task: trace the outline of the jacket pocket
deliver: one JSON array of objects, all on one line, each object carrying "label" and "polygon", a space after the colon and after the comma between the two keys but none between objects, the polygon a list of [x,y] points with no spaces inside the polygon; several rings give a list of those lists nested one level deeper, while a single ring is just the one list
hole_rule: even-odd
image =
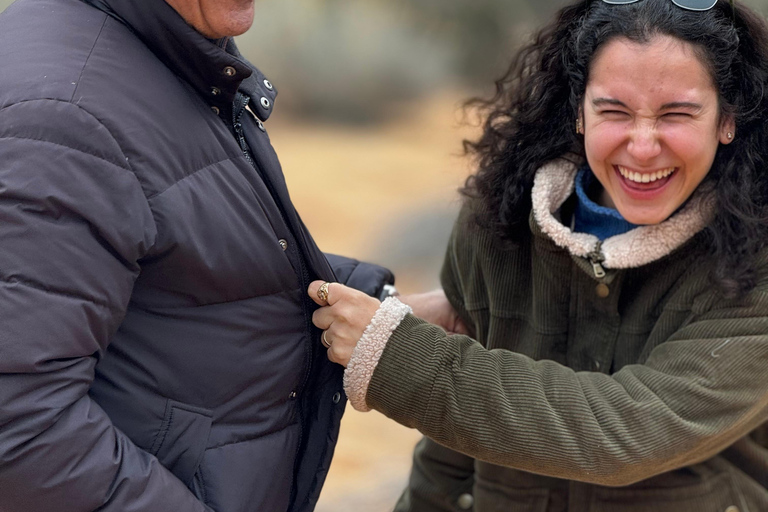
[{"label": "jacket pocket", "polygon": [[212,423],[212,411],[202,408],[189,405],[169,399],[166,404],[164,418],[153,442],[150,453],[156,456],[160,462],[164,466],[177,476],[185,485],[190,486],[194,475],[205,451]]},{"label": "jacket pocket", "polygon": [[739,496],[728,473],[722,473],[692,485],[662,487],[664,488],[602,488],[595,488],[591,505],[588,512],[645,512],[649,511],[660,512],[722,512],[735,509],[728,507],[737,506],[736,510],[741,510]]}]

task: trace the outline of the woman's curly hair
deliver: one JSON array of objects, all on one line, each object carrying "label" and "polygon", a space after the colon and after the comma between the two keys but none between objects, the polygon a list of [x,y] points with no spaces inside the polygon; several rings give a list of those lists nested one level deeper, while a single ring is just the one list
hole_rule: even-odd
[{"label": "woman's curly hair", "polygon": [[706,181],[714,182],[716,193],[716,216],[703,235],[716,264],[711,277],[726,297],[737,297],[753,288],[757,280],[757,259],[768,238],[768,99],[765,89],[768,81],[768,28],[762,18],[746,7],[721,0],[711,10],[700,12],[681,9],[668,0],[641,0],[633,4],[611,5],[599,0],[583,0],[559,10],[554,21],[540,30],[530,43],[518,52],[505,76],[496,82],[496,94],[488,100],[475,99],[468,103],[487,114],[482,135],[475,141],[465,141],[465,150],[477,158],[480,170],[467,180],[462,192],[476,206],[477,220],[505,240],[516,241],[518,233],[526,231],[531,204],[531,192],[535,171],[552,158],[573,156],[580,161],[584,156],[584,139],[575,132],[576,117],[585,92],[591,63],[599,50],[609,41],[619,37],[644,44],[658,35],[667,35],[691,43],[702,62],[709,70],[718,93],[721,119],[728,115],[735,119],[736,135],[731,145],[720,145]]}]

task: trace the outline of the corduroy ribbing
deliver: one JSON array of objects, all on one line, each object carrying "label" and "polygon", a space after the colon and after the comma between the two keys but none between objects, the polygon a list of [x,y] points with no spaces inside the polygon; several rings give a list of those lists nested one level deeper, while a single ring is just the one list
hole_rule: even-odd
[{"label": "corduroy ribbing", "polygon": [[[709,282],[710,263],[695,237],[680,249],[638,268],[615,271],[615,279],[598,293],[598,282],[575,263],[571,255],[544,236],[523,234],[515,244],[504,245],[471,222],[471,212],[463,210],[450,241],[442,274],[445,293],[480,342],[445,332],[408,315],[393,333],[368,387],[367,404],[404,425],[416,428],[435,441],[488,463],[581,483],[586,486],[631,486],[635,482],[713,457],[768,419],[768,297],[764,282],[741,302],[723,301]],[[705,510],[694,500],[675,509],[690,512]],[[754,492],[751,503],[768,503],[768,492]],[[748,477],[741,475],[743,488],[755,489]],[[668,473],[664,482],[674,486],[677,473]],[[768,471],[768,459],[751,472]],[[419,468],[425,468],[432,462],[420,459]],[[643,494],[642,487],[637,488],[634,500]]]}]

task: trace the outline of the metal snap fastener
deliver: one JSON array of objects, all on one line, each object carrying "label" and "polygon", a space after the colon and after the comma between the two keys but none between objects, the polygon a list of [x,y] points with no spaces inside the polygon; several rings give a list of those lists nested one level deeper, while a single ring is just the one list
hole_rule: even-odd
[{"label": "metal snap fastener", "polygon": [[284,239],[280,239],[278,242],[281,247],[283,251],[287,250],[288,246],[288,244],[286,240]]},{"label": "metal snap fastener", "polygon": [[474,499],[473,495],[468,493],[464,493],[459,496],[457,500],[457,504],[460,509],[464,510],[468,510],[472,508],[474,504]]},{"label": "metal snap fastener", "polygon": [[220,89],[216,87],[212,87],[211,90],[211,94],[215,96],[218,96],[221,92],[221,90]]},{"label": "metal snap fastener", "polygon": [[258,120],[257,123],[258,127],[262,132],[266,132],[266,129],[262,121]]},{"label": "metal snap fastener", "polygon": [[211,109],[212,110],[214,114],[219,115],[220,111],[220,109],[218,107],[214,106],[212,106]]},{"label": "metal snap fastener", "polygon": [[289,399],[295,399],[297,396],[297,392],[293,391],[289,394]]},{"label": "metal snap fastener", "polygon": [[603,283],[599,283],[596,287],[596,293],[599,298],[604,298],[608,297],[610,293],[610,289],[607,285]]},{"label": "metal snap fastener", "polygon": [[273,86],[269,80],[268,79],[264,79],[263,82],[264,86],[269,90],[273,90]]},{"label": "metal snap fastener", "polygon": [[260,102],[263,108],[268,109],[270,108],[271,104],[271,103],[269,99],[265,97],[260,98]]},{"label": "metal snap fastener", "polygon": [[340,402],[341,398],[341,394],[340,392],[336,392],[333,396],[332,400],[334,404],[338,404]]},{"label": "metal snap fastener", "polygon": [[231,77],[236,76],[237,72],[235,68],[231,66],[226,66],[223,70],[223,72],[226,76]]}]

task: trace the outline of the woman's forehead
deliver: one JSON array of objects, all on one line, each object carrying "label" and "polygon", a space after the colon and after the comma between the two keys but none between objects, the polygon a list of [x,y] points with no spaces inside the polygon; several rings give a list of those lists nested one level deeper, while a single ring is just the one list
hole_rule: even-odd
[{"label": "woman's forehead", "polygon": [[597,97],[618,99],[622,101],[648,99],[655,100],[662,103],[672,101],[702,101],[706,96],[716,95],[711,75],[691,44],[669,36],[655,36],[647,42],[637,42],[624,38],[615,39],[607,43],[595,57],[590,68],[587,90],[588,102]]}]

